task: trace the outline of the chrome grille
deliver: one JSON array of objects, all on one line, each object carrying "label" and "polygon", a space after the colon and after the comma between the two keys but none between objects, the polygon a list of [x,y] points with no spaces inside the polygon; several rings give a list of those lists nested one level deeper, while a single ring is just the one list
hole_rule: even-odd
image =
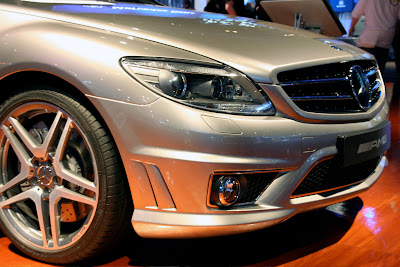
[{"label": "chrome grille", "polygon": [[[375,61],[363,60],[356,61],[344,62],[310,67],[282,72],[278,74],[278,79],[280,84],[286,93],[291,99],[300,109],[311,112],[327,113],[332,112],[338,113],[351,112],[361,112],[373,106],[378,100],[381,94],[380,87],[381,82]],[[356,66],[360,66],[362,72],[362,76],[368,79],[365,83],[367,86],[368,103],[367,108],[360,103],[358,93],[360,85],[358,80],[352,74],[352,70]]]}]

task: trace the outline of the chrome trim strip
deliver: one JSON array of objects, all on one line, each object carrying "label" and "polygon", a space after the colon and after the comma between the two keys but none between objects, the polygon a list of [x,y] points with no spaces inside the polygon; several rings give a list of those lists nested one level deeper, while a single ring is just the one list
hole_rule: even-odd
[{"label": "chrome trim strip", "polygon": [[338,96],[310,96],[296,97],[292,97],[290,98],[294,101],[315,101],[334,100],[353,100],[353,97],[350,95],[340,95]]},{"label": "chrome trim strip", "polygon": [[369,70],[365,75],[368,77],[369,77],[376,74],[377,72],[377,70],[375,69],[371,69],[373,70]]},{"label": "chrome trim strip", "polygon": [[381,83],[380,80],[376,80],[374,83],[373,87],[369,90],[371,90],[371,93],[375,93],[379,88]]},{"label": "chrome trim strip", "polygon": [[339,82],[348,81],[348,79],[347,77],[343,77],[341,78],[337,78],[321,79],[315,80],[317,79],[309,80],[299,80],[301,81],[290,82],[280,83],[281,86],[291,86],[307,84],[315,84],[324,83]]}]

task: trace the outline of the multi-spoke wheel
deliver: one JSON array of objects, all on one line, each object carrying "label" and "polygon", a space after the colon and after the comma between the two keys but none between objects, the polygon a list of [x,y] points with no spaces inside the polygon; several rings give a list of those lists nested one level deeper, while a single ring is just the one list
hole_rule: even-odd
[{"label": "multi-spoke wheel", "polygon": [[89,110],[71,97],[51,89],[44,90],[32,90],[21,93],[7,100],[0,108],[1,123],[0,140],[0,225],[4,233],[25,253],[41,260],[56,263],[77,262],[102,250],[119,236],[129,221],[129,208],[119,159],[114,143],[100,123]]}]

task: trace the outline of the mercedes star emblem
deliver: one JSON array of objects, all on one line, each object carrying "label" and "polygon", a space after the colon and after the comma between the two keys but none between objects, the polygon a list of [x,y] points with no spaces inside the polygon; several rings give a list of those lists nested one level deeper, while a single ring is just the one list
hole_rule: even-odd
[{"label": "mercedes star emblem", "polygon": [[351,67],[350,72],[350,80],[352,88],[353,94],[358,103],[362,109],[366,110],[370,108],[372,104],[371,101],[370,83],[368,78],[361,67],[357,65],[355,65]]}]

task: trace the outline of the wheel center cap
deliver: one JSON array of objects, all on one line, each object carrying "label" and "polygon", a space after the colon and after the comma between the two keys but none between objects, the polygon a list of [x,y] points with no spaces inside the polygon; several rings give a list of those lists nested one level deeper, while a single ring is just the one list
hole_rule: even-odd
[{"label": "wheel center cap", "polygon": [[36,175],[38,184],[44,187],[48,187],[52,185],[53,183],[54,172],[51,166],[47,164],[43,164],[45,165],[42,165],[37,168]]}]

